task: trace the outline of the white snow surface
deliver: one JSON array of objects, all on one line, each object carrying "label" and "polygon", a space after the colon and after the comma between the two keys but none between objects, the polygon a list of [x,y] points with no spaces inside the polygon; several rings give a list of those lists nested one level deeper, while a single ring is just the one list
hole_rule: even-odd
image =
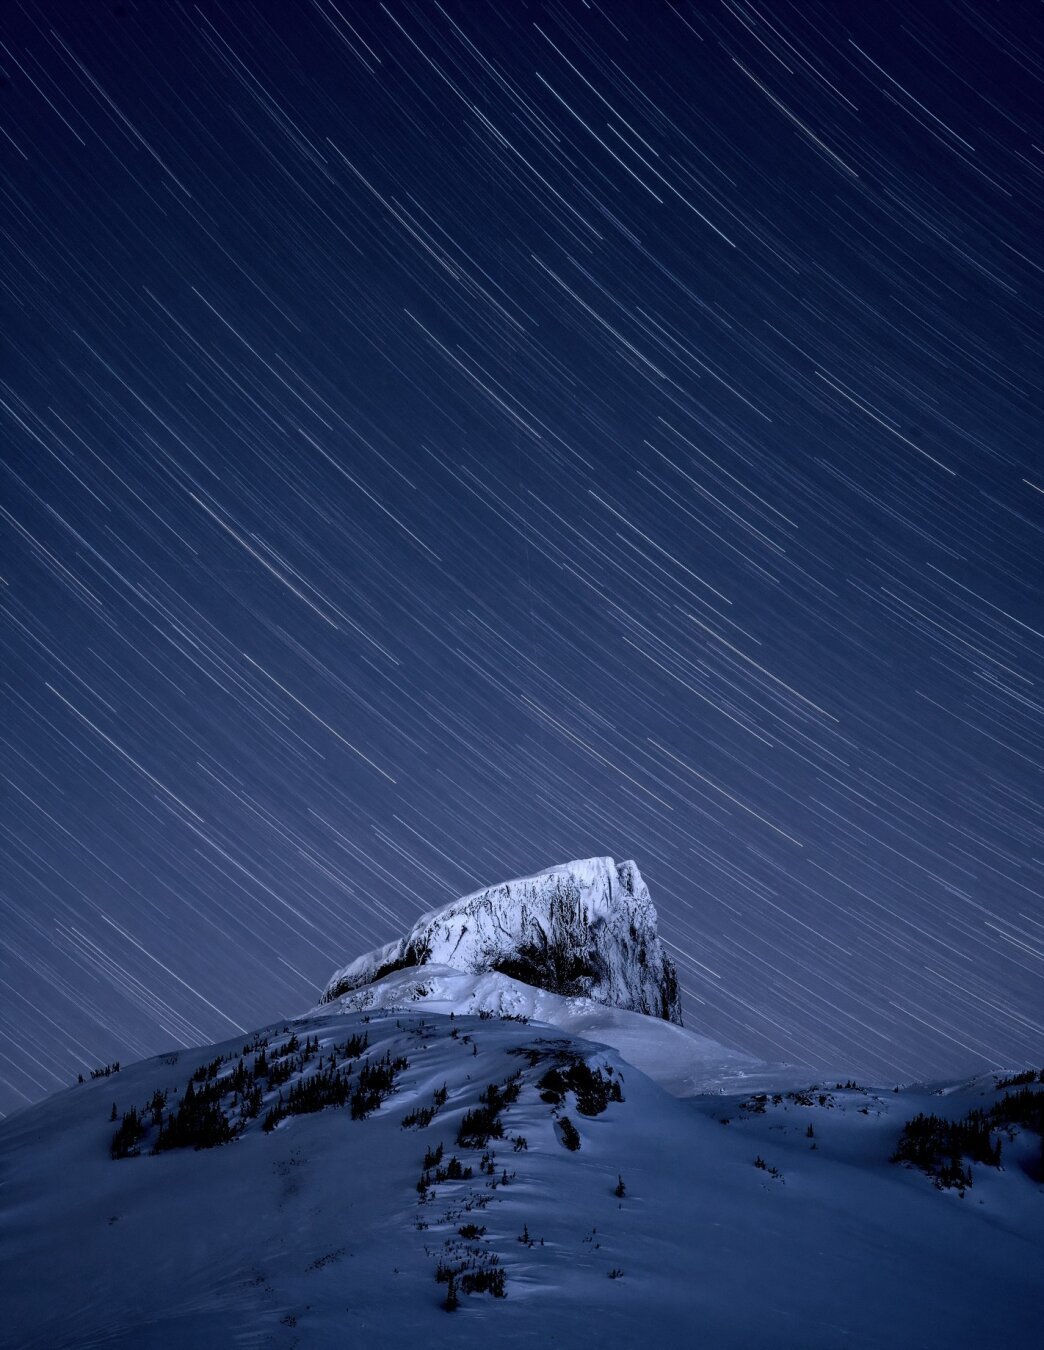
[{"label": "white snow surface", "polygon": [[595,1002],[681,1022],[675,972],[658,936],[656,911],[635,862],[601,857],[574,861],[475,892],[421,917],[405,937],[358,958],[334,974],[323,995],[324,1004],[370,983],[393,969],[444,966],[470,974],[499,970],[560,993],[580,994]]},{"label": "white snow surface", "polygon": [[[176,1105],[195,1071],[221,1055],[220,1078],[255,1060],[249,1040],[175,1052],[57,1094],[0,1125],[0,1345],[11,1350],[230,1350],[341,1350],[345,1346],[437,1350],[537,1346],[575,1350],[628,1350],[653,1343],[661,1350],[958,1350],[1035,1342],[1044,1265],[1044,1190],[1029,1173],[1039,1141],[1025,1131],[1005,1139],[1003,1169],[977,1165],[966,1197],[937,1190],[921,1172],[889,1163],[902,1123],[921,1111],[956,1116],[996,1099],[993,1075],[940,1089],[880,1090],[824,1084],[805,1098],[673,1097],[616,1053],[556,1029],[497,1018],[440,1014],[419,1005],[408,1011],[326,1013],[267,1030],[270,1065],[290,1034],[316,1038],[323,1056],[357,1033],[370,1040],[356,1064],[406,1057],[392,1093],[371,1117],[355,1121],[345,1106],[289,1117],[267,1134],[255,1117],[233,1143],[150,1154],[153,1126],[138,1157],[110,1158],[111,1108],[143,1107],[160,1090]],[[547,1101],[540,1079],[562,1054],[621,1084],[623,1099],[586,1116],[572,1090],[559,1105]],[[490,1084],[505,1085],[519,1072],[517,1098],[504,1108],[490,1173],[482,1170],[483,1148],[460,1145],[456,1131]],[[444,1311],[438,1264],[471,1262],[505,1272],[505,1298],[465,1293],[456,1312]],[[472,1173],[417,1189],[428,1152],[440,1146]],[[431,1105],[443,1087],[447,1100],[428,1122],[407,1127],[408,1113]],[[630,1035],[662,1037],[665,1024],[636,1016]],[[578,1130],[579,1150],[564,1148],[564,1116]],[[265,1089],[265,1110],[300,1080]]]},{"label": "white snow surface", "polygon": [[763,1090],[764,1085],[789,1087],[807,1084],[808,1069],[769,1064],[674,1023],[616,1007],[609,1007],[591,998],[556,995],[494,971],[471,975],[447,966],[428,964],[394,972],[314,1009],[311,1016],[338,1010],[342,1013],[425,1009],[438,1015],[472,1016],[490,1013],[498,1017],[525,1018],[611,1048],[676,1098],[701,1094]]}]

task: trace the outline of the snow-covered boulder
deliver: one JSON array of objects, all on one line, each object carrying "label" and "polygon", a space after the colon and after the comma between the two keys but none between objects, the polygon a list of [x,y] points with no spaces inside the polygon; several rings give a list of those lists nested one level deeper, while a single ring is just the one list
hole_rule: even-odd
[{"label": "snow-covered boulder", "polygon": [[635,863],[602,857],[570,862],[531,876],[477,891],[419,919],[408,935],[355,960],[334,974],[323,994],[321,1003],[329,1003],[398,971],[427,966],[447,967],[469,974],[496,972],[537,988],[657,1017],[682,1025],[676,970],[663,950],[657,931],[657,914]]}]

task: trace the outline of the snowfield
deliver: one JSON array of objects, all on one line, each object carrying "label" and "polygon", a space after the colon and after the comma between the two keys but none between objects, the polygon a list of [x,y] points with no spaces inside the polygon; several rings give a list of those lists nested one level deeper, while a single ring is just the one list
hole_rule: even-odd
[{"label": "snowfield", "polygon": [[[824,1103],[741,1106],[752,1094],[673,1097],[619,1055],[548,1025],[412,1010],[309,1017],[292,1024],[298,1038],[315,1036],[323,1053],[355,1033],[369,1035],[368,1057],[406,1057],[393,1092],[372,1116],[352,1121],[347,1107],[289,1117],[267,1134],[257,1118],[229,1145],[111,1159],[112,1111],[180,1090],[195,1071],[221,1054],[238,1063],[242,1042],[159,1058],[68,1090],[11,1120],[1,1131],[3,1345],[14,1347],[293,1347],[459,1345],[639,1346],[651,1335],[664,1347],[983,1347],[1035,1335],[1044,1269],[1044,1193],[1027,1173],[1037,1141],[1025,1132],[1006,1144],[1003,1171],[977,1165],[966,1196],[936,1189],[922,1172],[888,1163],[903,1122],[921,1111],[958,1115],[994,1096],[992,1075],[940,1096],[926,1088],[879,1092],[823,1085]],[[620,1083],[623,1099],[585,1117],[569,1092],[560,1107],[543,1101],[538,1082],[561,1050],[607,1071]],[[521,1068],[520,1095],[502,1113],[503,1136],[482,1149],[457,1146],[457,1130],[488,1084],[506,1084]],[[497,1257],[507,1295],[463,1294],[456,1312],[444,1311],[438,1264]],[[417,1191],[426,1153],[440,1145],[473,1174]],[[402,1128],[408,1112],[427,1105],[445,1084],[448,1100],[426,1127]],[[563,1146],[561,1116],[578,1130],[580,1149]],[[267,1032],[270,1048],[289,1038],[282,1027]],[[458,1234],[469,1223],[485,1231],[469,1242]],[[720,1089],[724,1053],[711,1058]],[[479,1170],[491,1150],[493,1175]]]},{"label": "snowfield", "polygon": [[[1003,1087],[992,1073],[957,1085],[869,1088],[839,1076],[812,1085],[801,1071],[764,1064],[668,1021],[581,996],[540,990],[502,972],[424,963],[354,987],[302,1017],[226,1043],[158,1057],[68,1089],[0,1125],[0,1345],[20,1350],[272,1347],[556,1347],[597,1350],[644,1346],[803,1350],[949,1350],[1036,1341],[1044,1282],[1044,1202],[1038,1134],[1009,1123],[983,1136],[1001,1146],[1000,1164],[967,1161],[960,1185],[940,1188],[922,1167],[891,1162],[906,1123],[920,1114],[953,1121],[1042,1089],[1035,1074]],[[617,988],[634,974],[616,965]]]}]

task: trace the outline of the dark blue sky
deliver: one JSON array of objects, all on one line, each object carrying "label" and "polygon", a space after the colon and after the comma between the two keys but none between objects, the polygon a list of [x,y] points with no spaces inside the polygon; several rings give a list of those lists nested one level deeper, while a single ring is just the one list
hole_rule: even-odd
[{"label": "dark blue sky", "polygon": [[12,3],[1,13],[3,720],[0,1108],[10,1110],[67,1082],[84,1066],[213,1038],[306,1008],[335,964],[399,933],[421,912],[475,887],[597,852],[637,859],[682,972],[686,1023],[752,1052],[888,1081],[1037,1059],[1044,1053],[1041,786],[1044,478],[1040,301],[1042,34],[1036,6],[987,4],[511,3]]}]

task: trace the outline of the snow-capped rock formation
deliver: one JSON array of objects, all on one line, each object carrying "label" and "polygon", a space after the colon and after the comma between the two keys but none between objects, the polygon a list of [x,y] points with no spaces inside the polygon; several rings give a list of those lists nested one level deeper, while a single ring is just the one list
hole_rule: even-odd
[{"label": "snow-capped rock formation", "polygon": [[355,960],[333,975],[320,1001],[326,1004],[400,971],[429,966],[447,967],[470,975],[493,971],[539,989],[657,1017],[682,1025],[676,971],[659,941],[655,908],[633,860],[616,864],[612,858],[593,858],[560,865],[537,874],[478,891],[423,916],[406,936]]}]

